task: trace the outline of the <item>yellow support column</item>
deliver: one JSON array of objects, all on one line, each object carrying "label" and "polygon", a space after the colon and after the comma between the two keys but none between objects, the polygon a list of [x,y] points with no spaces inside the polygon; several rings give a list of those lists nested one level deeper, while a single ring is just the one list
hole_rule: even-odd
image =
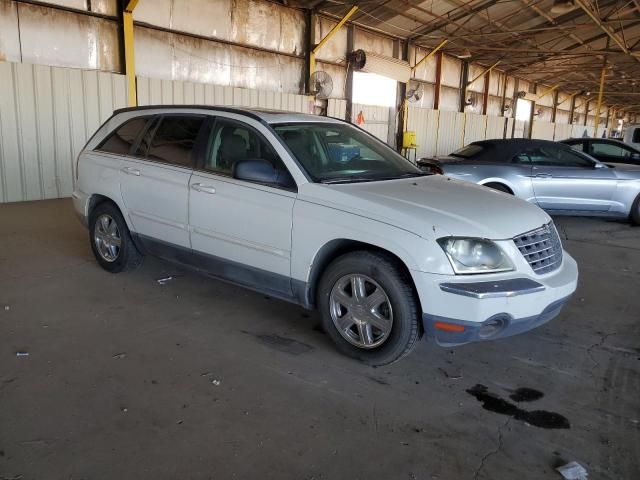
[{"label": "yellow support column", "polygon": [[134,44],[134,35],[133,12],[139,0],[130,0],[127,4],[123,13],[124,44],[125,58],[125,70],[127,83],[128,99],[128,106],[137,106],[136,80],[135,67]]},{"label": "yellow support column", "polygon": [[600,83],[598,99],[596,112],[595,116],[594,137],[597,137],[598,133],[598,127],[601,107],[604,89],[606,67],[602,67]]},{"label": "yellow support column", "polygon": [[358,6],[353,6],[345,15],[327,34],[315,47],[311,50],[309,58],[309,73],[311,76],[315,72],[316,64],[315,56],[322,47],[349,19],[358,9]]}]

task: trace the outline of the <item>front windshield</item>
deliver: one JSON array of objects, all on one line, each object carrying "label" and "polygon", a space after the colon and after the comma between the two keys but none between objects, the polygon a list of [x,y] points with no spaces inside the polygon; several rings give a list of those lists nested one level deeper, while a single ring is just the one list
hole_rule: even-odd
[{"label": "front windshield", "polygon": [[344,183],[383,180],[425,175],[427,174],[386,145],[358,129],[347,124],[321,123],[291,123],[274,126],[274,129],[309,175],[317,182],[330,183]]}]

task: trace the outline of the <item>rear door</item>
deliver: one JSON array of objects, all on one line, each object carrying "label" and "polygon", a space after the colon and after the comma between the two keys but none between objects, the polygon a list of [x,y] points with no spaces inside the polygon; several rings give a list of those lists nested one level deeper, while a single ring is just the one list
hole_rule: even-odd
[{"label": "rear door", "polygon": [[613,194],[616,188],[617,181],[611,169],[590,159],[586,156],[565,148],[560,148],[551,144],[542,144],[531,148],[527,153],[532,163],[532,182],[537,203],[543,208],[549,210],[562,210],[604,212],[609,210]]},{"label": "rear door", "polygon": [[194,148],[199,133],[204,123],[205,116],[192,114],[170,114],[157,116],[148,126],[146,131],[134,149],[134,153],[123,162],[121,170],[121,191],[132,225],[144,244],[151,252],[165,256],[167,246],[176,246],[190,249],[190,240],[188,226],[188,210],[189,180],[193,171],[194,161]]}]

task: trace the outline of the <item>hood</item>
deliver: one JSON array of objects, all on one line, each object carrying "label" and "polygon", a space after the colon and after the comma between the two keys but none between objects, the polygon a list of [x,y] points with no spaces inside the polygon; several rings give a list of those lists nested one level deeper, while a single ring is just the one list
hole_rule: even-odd
[{"label": "hood", "polygon": [[550,221],[550,217],[538,207],[510,195],[468,182],[457,181],[443,175],[432,175],[423,177],[386,181],[328,185],[311,183],[301,186],[299,193],[300,200],[307,200],[393,225],[426,238],[437,238],[448,235],[481,237],[495,240],[508,239],[541,226]]}]

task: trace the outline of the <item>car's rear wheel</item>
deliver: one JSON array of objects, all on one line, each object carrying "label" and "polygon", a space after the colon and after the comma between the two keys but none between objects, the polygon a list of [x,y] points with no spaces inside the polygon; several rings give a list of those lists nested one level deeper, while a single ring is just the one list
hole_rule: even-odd
[{"label": "car's rear wheel", "polygon": [[97,206],[91,215],[89,227],[91,248],[98,262],[104,269],[112,273],[117,273],[137,268],[142,262],[142,256],[133,242],[128,228],[118,208],[110,202],[106,202]]},{"label": "car's rear wheel", "polygon": [[484,185],[485,186],[501,192],[513,195],[513,193],[510,188],[505,185],[501,183],[495,182],[491,182]]},{"label": "car's rear wheel", "polygon": [[402,358],[412,350],[420,334],[420,323],[418,301],[412,284],[408,276],[392,257],[384,254],[365,251],[358,251],[341,256],[331,263],[325,272],[319,285],[318,300],[323,328],[329,335],[342,353],[374,366],[390,364]]},{"label": "car's rear wheel", "polygon": [[631,222],[635,225],[640,225],[640,195],[638,195],[632,205],[630,216],[630,218]]}]

